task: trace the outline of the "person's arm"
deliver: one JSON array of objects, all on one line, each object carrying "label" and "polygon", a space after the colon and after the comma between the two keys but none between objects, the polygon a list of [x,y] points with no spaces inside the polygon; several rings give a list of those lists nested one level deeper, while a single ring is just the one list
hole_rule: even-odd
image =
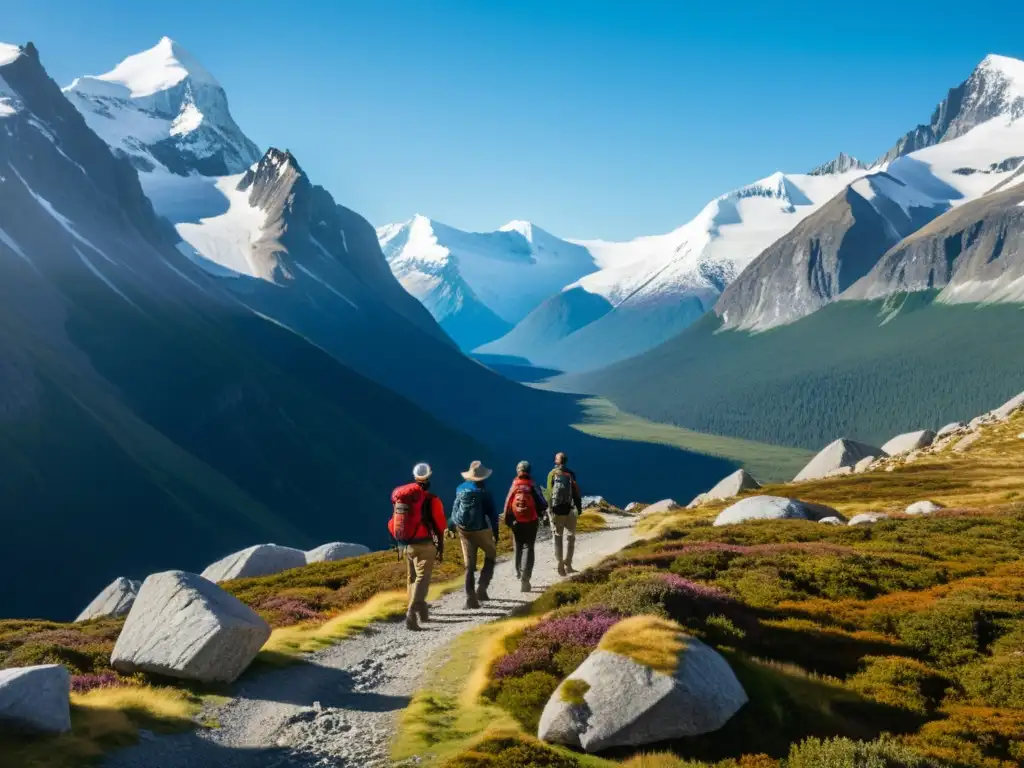
[{"label": "person's arm", "polygon": [[578,483],[577,483],[575,474],[571,474],[573,493],[573,500],[579,515],[582,515],[582,498]]},{"label": "person's arm", "polygon": [[537,506],[538,514],[542,515],[548,511],[548,504],[543,494],[538,486],[534,485],[533,490]]},{"label": "person's arm", "polygon": [[550,501],[553,495],[553,486],[555,470],[553,468],[549,473],[547,477],[546,492],[546,499]]},{"label": "person's arm", "polygon": [[483,504],[485,515],[489,520],[495,541],[497,541],[499,534],[499,520],[493,496],[490,492],[485,492],[483,496]]},{"label": "person's arm", "polygon": [[447,520],[444,511],[443,503],[438,496],[434,496],[432,500],[431,510],[432,518],[439,534],[442,535],[447,531]]}]

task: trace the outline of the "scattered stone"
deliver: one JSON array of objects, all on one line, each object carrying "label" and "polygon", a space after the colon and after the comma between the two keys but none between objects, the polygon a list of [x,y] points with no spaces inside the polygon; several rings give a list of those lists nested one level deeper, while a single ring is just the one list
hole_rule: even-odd
[{"label": "scattered stone", "polygon": [[210,581],[217,583],[238,578],[246,578],[269,575],[306,565],[306,553],[300,550],[273,544],[264,544],[254,546],[232,554],[210,565],[202,572],[202,576]]},{"label": "scattered stone", "polygon": [[127,614],[130,610],[141,586],[142,582],[119,577],[98,594],[74,621],[80,622],[103,617],[119,617]]},{"label": "scattered stone", "polygon": [[920,450],[914,450],[907,454],[904,459],[904,463],[913,463],[917,461],[922,455]]},{"label": "scattered stone", "polygon": [[860,473],[867,472],[877,460],[877,457],[870,455],[872,456],[867,456],[859,460],[854,466],[854,473]]},{"label": "scattered stone", "polygon": [[[747,701],[747,696],[729,665],[716,651],[695,638],[686,637],[676,673],[669,675],[653,669],[631,658],[605,650],[595,650],[551,696],[541,716],[538,735],[543,740],[579,748],[591,753],[617,746],[635,746],[710,733],[723,727]],[[566,701],[562,691],[571,680],[589,686],[582,695],[583,705]]]},{"label": "scattered stone", "polygon": [[695,498],[688,507],[692,508],[704,502],[726,499],[734,497],[746,490],[752,490],[761,488],[761,484],[748,472],[741,468],[722,479],[711,489]]},{"label": "scattered stone", "polygon": [[834,516],[842,520],[846,519],[833,508],[789,498],[770,496],[754,496],[742,499],[721,512],[714,521],[714,526],[730,525],[752,520],[800,519],[818,521],[826,517]]},{"label": "scattered stone", "polygon": [[1021,432],[1023,433],[1018,434],[1017,438],[1020,439],[1024,440],[1024,432]]},{"label": "scattered stone", "polygon": [[248,667],[270,635],[271,627],[245,604],[201,576],[179,571],[170,571],[149,576],[143,584],[118,639],[111,657],[112,664],[118,671],[129,674],[139,671],[204,682],[233,682]]},{"label": "scattered stone", "polygon": [[934,442],[936,434],[933,430],[922,430],[920,431],[910,432],[899,435],[891,439],[882,446],[882,451],[891,456],[895,456],[924,448],[930,445]]},{"label": "scattered stone", "polygon": [[1002,421],[1006,421],[1017,411],[1024,408],[1024,392],[1022,392],[991,412],[995,420]]},{"label": "scattered stone", "polygon": [[322,562],[334,562],[369,553],[369,548],[361,544],[338,542],[332,542],[305,552],[305,560],[306,564]]},{"label": "scattered stone", "polygon": [[672,499],[665,499],[650,505],[643,510],[643,515],[648,515],[672,511],[672,510],[682,508],[677,502]]},{"label": "scattered stone", "polygon": [[943,509],[942,505],[929,500],[924,500],[913,503],[906,508],[905,513],[909,515],[927,515]]},{"label": "scattered stone", "polygon": [[981,428],[980,427],[993,421],[993,417],[991,413],[987,413],[976,417],[970,421],[968,426],[970,430],[975,431]]},{"label": "scattered stone", "polygon": [[700,493],[687,505],[687,509],[693,509],[698,507],[704,504],[708,499],[708,493]]},{"label": "scattered stone", "polygon": [[640,506],[638,502],[629,502],[624,509],[625,512],[632,512],[636,510]]},{"label": "scattered stone", "polygon": [[593,496],[583,496],[581,500],[582,509],[586,509],[592,507],[599,506],[605,502],[604,496],[595,495]]},{"label": "scattered stone", "polygon": [[936,433],[936,437],[940,438],[965,429],[969,426],[966,423],[961,421],[957,421],[948,424],[944,426]]},{"label": "scattered stone", "polygon": [[865,512],[853,516],[848,523],[849,526],[855,526],[871,524],[878,522],[882,520],[889,519],[889,515],[879,512]]},{"label": "scattered stone", "polygon": [[830,478],[833,477],[848,475],[853,474],[854,468],[850,466],[844,466],[833,470],[827,473],[826,477]]},{"label": "scattered stone", "polygon": [[70,709],[70,674],[63,665],[42,665],[27,667],[18,667],[0,670],[0,724],[17,730],[47,733],[62,733],[71,730]]},{"label": "scattered stone", "polygon": [[966,451],[981,438],[981,431],[975,431],[965,436],[954,445],[952,450],[955,452],[961,453]]},{"label": "scattered stone", "polygon": [[834,471],[842,467],[854,467],[858,461],[869,456],[884,456],[882,449],[844,438],[832,442],[818,453],[801,471],[794,479],[795,482],[824,478]]},{"label": "scattered stone", "polygon": [[845,524],[843,520],[836,516],[828,516],[818,520],[818,522],[822,524],[837,525],[843,525]]}]

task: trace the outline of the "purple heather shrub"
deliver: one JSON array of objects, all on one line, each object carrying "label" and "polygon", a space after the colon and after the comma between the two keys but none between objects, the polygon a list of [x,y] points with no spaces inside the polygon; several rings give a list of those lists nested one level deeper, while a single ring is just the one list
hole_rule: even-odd
[{"label": "purple heather shrub", "polygon": [[113,672],[105,672],[97,674],[77,675],[72,676],[71,681],[71,692],[81,694],[96,689],[122,686],[125,683]]},{"label": "purple heather shrub", "polygon": [[492,677],[497,680],[524,674],[530,671],[546,669],[552,665],[553,650],[549,647],[530,645],[524,645],[499,660],[492,669]]},{"label": "purple heather shrub", "polygon": [[497,680],[521,676],[532,671],[565,672],[558,669],[560,661],[554,657],[563,649],[572,649],[572,656],[586,655],[595,648],[603,635],[611,626],[621,619],[621,615],[603,608],[593,608],[568,615],[549,618],[525,630],[519,638],[515,650],[498,660],[492,669],[492,677]]},{"label": "purple heather shrub", "polygon": [[46,630],[28,635],[22,641],[22,645],[39,644],[52,645],[75,649],[98,645],[104,643],[104,639],[86,634],[74,629],[62,629]]},{"label": "purple heather shrub", "polygon": [[275,624],[290,624],[322,618],[322,614],[297,597],[283,595],[268,598],[262,601],[257,605],[256,610],[260,612],[277,614]]},{"label": "purple heather shrub", "polygon": [[530,630],[530,634],[543,638],[557,641],[561,644],[596,647],[601,638],[610,627],[622,618],[621,614],[599,607],[586,610],[566,616],[548,619],[540,623]]},{"label": "purple heather shrub", "polygon": [[731,600],[726,592],[717,587],[698,583],[669,572],[658,573],[658,578],[665,582],[673,591],[697,600],[727,601]]}]

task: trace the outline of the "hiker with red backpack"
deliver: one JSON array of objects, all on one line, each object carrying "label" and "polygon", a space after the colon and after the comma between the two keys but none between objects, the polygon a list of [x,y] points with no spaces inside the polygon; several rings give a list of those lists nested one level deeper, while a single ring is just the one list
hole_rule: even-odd
[{"label": "hiker with red backpack", "polygon": [[[545,498],[531,477],[531,467],[528,461],[520,461],[516,468],[517,476],[513,482],[505,502],[504,513],[505,522],[512,530],[515,546],[515,564],[517,576],[520,580],[521,592],[530,592],[532,588],[530,582],[534,566],[535,555],[534,547],[541,518],[548,508]],[[525,562],[522,560],[525,551]]]},{"label": "hiker with red backpack", "polygon": [[393,514],[388,526],[392,538],[401,549],[407,561],[407,583],[408,603],[406,617],[406,627],[414,631],[420,629],[418,621],[426,622],[430,619],[426,600],[435,561],[443,560],[444,535],[447,527],[442,501],[429,491],[432,471],[428,464],[420,463],[413,468],[414,482],[397,488],[392,493]]},{"label": "hiker with red backpack", "polygon": [[[466,609],[479,609],[481,601],[489,600],[487,590],[492,578],[496,562],[499,522],[493,498],[484,483],[493,472],[478,461],[474,461],[467,472],[462,473],[465,482],[458,487],[452,508],[451,525],[458,530],[465,564]],[[484,552],[484,564],[481,570],[479,582],[474,588],[477,554],[480,549]]]},{"label": "hiker with red backpack", "polygon": [[[567,456],[563,451],[555,455],[555,466],[548,475],[547,488],[553,532],[553,539],[558,575],[563,576],[576,572],[572,564],[574,553],[577,517],[582,514],[582,498],[576,479],[575,473],[567,467]],[[566,541],[566,547],[563,559],[563,534]]]}]

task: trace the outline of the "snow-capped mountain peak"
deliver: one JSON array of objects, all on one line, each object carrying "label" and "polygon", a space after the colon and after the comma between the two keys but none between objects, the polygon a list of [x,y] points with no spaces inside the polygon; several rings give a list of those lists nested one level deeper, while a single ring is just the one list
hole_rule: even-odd
[{"label": "snow-capped mountain peak", "polygon": [[143,98],[174,87],[187,78],[195,85],[205,85],[220,88],[219,83],[189,52],[176,42],[165,36],[152,48],[126,58],[111,71],[100,76],[81,78],[75,81],[99,81],[116,84],[128,89],[131,98]]},{"label": "snow-capped mountain peak", "polygon": [[86,120],[87,124],[117,152],[128,157],[142,173],[159,171],[185,175],[194,171],[206,176],[222,176],[243,172],[261,157],[258,147],[245,136],[230,114],[226,93],[214,77],[183,47],[165,36],[152,48],[128,57],[106,74],[76,78],[64,93]]},{"label": "snow-capped mountain peak", "polygon": [[507,232],[516,232],[520,234],[528,241],[533,242],[534,236],[534,226],[531,222],[523,220],[512,220],[500,227],[498,231]]}]

